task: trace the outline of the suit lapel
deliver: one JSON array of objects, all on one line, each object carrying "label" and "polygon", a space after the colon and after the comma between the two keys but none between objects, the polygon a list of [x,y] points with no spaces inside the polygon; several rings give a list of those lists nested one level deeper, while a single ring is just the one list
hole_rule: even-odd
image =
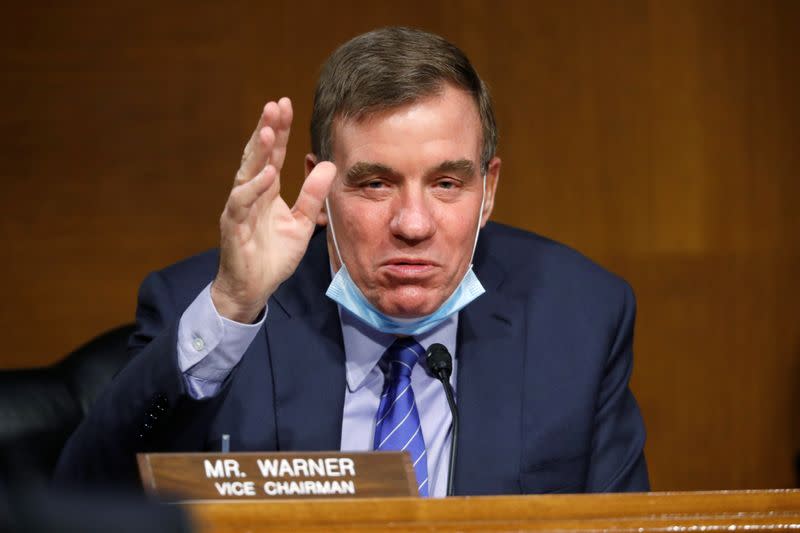
[{"label": "suit lapel", "polygon": [[266,328],[268,349],[272,366],[275,395],[275,406],[278,448],[282,450],[338,450],[340,446],[345,387],[345,358],[337,307],[324,293],[331,279],[324,230],[317,232],[310,242],[308,252],[293,276],[277,290],[271,301]]},{"label": "suit lapel", "polygon": [[496,264],[487,261],[476,271],[487,292],[460,313],[457,352],[458,363],[457,400],[460,422],[455,478],[456,494],[507,494],[520,492],[519,479],[521,451],[522,390],[525,341],[524,303],[501,294],[498,289],[503,279],[502,272]]}]

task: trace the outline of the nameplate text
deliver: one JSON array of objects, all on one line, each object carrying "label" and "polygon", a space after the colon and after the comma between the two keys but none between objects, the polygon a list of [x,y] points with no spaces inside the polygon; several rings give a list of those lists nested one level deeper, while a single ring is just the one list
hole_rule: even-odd
[{"label": "nameplate text", "polygon": [[417,495],[414,470],[407,453],[395,452],[369,452],[359,453],[325,452],[290,453],[275,452],[263,453],[246,452],[242,453],[159,453],[137,454],[140,473],[146,490],[163,497],[186,500],[203,499],[244,499],[249,500],[285,498],[404,497]]}]

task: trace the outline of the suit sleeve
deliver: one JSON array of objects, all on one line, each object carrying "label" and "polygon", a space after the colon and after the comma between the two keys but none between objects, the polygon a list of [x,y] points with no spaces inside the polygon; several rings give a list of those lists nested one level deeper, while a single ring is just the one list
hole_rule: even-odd
[{"label": "suit sleeve", "polygon": [[643,420],[636,401],[629,387],[633,363],[633,334],[636,311],[635,299],[631,288],[625,283],[623,302],[614,339],[611,346],[598,396],[595,414],[590,467],[586,486],[587,492],[620,492],[649,491],[647,467],[644,456],[645,433]]},{"label": "suit sleeve", "polygon": [[136,453],[148,451],[175,451],[204,449],[205,429],[201,422],[212,417],[225,395],[225,389],[216,397],[206,400],[194,400],[188,395],[177,357],[178,325],[183,305],[177,304],[162,274],[155,273],[147,276],[140,289],[136,317],[136,328],[129,343],[130,361],[98,398],[93,407],[67,442],[58,461],[54,475],[55,482],[87,484],[139,485]]}]

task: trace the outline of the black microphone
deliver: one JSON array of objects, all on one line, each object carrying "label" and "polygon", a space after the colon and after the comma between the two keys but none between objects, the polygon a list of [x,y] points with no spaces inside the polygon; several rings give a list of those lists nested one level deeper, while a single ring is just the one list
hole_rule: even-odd
[{"label": "black microphone", "polygon": [[454,467],[457,446],[458,426],[458,414],[451,385],[449,379],[452,373],[452,358],[449,352],[445,346],[436,342],[428,348],[426,354],[426,362],[428,367],[432,372],[434,376],[442,382],[452,416],[452,434],[449,465],[448,470],[448,483],[447,496],[453,496],[453,489]]}]

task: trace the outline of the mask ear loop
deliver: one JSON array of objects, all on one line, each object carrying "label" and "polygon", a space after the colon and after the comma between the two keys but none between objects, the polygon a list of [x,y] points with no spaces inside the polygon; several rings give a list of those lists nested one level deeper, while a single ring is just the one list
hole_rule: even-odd
[{"label": "mask ear loop", "polygon": [[330,227],[335,249],[340,263],[340,268],[344,268],[344,263],[342,259],[337,240],[334,226],[333,221],[332,213],[329,202],[329,197],[326,196],[325,201],[325,205],[328,217],[328,223]]},{"label": "mask ear loop", "polygon": [[[472,266],[474,256],[481,227],[485,198],[486,180],[486,173],[483,174],[482,196],[477,225],[475,238],[473,246],[472,254],[470,262],[470,269]],[[330,215],[329,218],[330,221]]]}]

